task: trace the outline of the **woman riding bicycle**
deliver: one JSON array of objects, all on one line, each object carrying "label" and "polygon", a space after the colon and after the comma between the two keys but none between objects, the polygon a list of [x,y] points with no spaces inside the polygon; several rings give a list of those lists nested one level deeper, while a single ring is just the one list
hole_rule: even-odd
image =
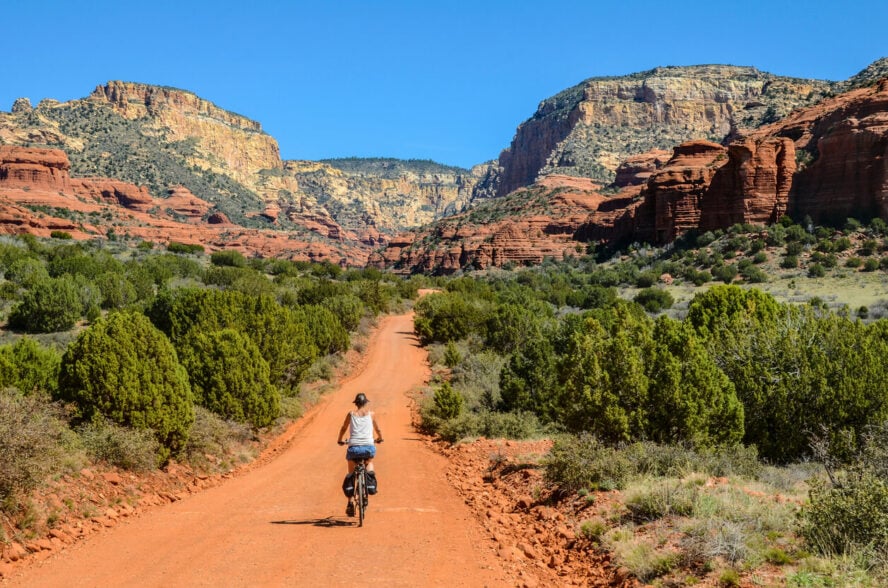
[{"label": "woman riding bicycle", "polygon": [[[337,443],[344,444],[344,436],[348,433],[347,441],[349,446],[346,455],[349,477],[353,474],[357,460],[365,460],[367,475],[370,479],[369,485],[376,486],[373,459],[376,449],[374,443],[374,430],[376,434],[375,443],[383,442],[381,431],[372,411],[367,408],[369,401],[364,393],[358,393],[353,401],[356,406],[355,410],[349,411],[340,430]],[[354,510],[355,506],[350,498],[346,511],[347,516],[354,516]]]}]

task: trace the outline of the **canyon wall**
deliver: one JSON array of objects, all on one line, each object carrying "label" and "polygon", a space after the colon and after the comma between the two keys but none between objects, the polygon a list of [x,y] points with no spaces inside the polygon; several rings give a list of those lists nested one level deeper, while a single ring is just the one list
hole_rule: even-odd
[{"label": "canyon wall", "polygon": [[663,67],[623,77],[593,78],[542,102],[534,115],[519,126],[510,147],[501,154],[499,161],[502,171],[498,194],[504,195],[549,174],[564,174],[590,177],[609,183],[613,180],[617,167],[629,157],[657,148],[666,149],[685,141],[703,139],[720,143],[744,128],[754,128],[784,116],[796,108],[814,103],[833,90],[831,82],[780,77],[748,67],[708,65],[683,67]]}]

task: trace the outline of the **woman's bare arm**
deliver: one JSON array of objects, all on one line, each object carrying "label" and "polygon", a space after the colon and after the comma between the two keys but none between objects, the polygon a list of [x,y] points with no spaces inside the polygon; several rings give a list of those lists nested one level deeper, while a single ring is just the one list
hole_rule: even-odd
[{"label": "woman's bare arm", "polygon": [[343,437],[349,429],[350,423],[350,413],[347,413],[344,422],[339,432],[337,442],[341,444],[344,440]]}]

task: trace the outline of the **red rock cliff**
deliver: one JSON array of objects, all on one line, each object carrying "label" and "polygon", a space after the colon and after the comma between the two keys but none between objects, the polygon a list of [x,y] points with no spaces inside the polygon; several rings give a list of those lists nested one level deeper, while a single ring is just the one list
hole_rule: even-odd
[{"label": "red rock cliff", "polygon": [[42,188],[56,190],[63,190],[70,187],[70,179],[69,175],[70,163],[64,151],[53,149],[39,149],[0,145],[0,183],[7,187],[15,187]]},{"label": "red rock cliff", "polygon": [[843,222],[847,217],[866,218],[878,216],[888,220],[888,79],[884,79],[878,85],[849,92],[827,100],[816,107],[795,113],[783,121],[761,131],[794,140],[796,148],[803,151],[811,163],[799,171],[794,178],[790,196],[789,213],[798,219],[808,214],[816,222]]}]

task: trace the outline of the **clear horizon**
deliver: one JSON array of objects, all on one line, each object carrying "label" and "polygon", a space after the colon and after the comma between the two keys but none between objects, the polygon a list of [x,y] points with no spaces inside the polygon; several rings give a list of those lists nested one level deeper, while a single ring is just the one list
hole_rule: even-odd
[{"label": "clear horizon", "polygon": [[99,0],[86,6],[51,0],[40,5],[40,13],[21,1],[3,8],[6,21],[36,26],[8,26],[0,43],[10,63],[0,94],[0,110],[9,111],[15,98],[71,100],[85,97],[98,85],[115,79],[180,88],[258,122],[279,142],[282,158],[315,160],[348,157],[427,159],[464,168],[496,158],[509,144],[518,125],[533,114],[539,102],[590,77],[626,75],[659,66],[713,64],[751,66],[776,75],[837,81],[849,78],[888,53],[883,28],[888,19],[888,2],[807,2],[802,13],[795,3],[751,1],[738,8],[693,0],[671,9],[650,1],[601,5],[581,1],[554,0],[545,6],[529,1],[483,0],[467,6],[461,2],[414,3],[405,1],[320,3],[255,1],[245,13],[242,3],[158,0],[149,7]]}]

